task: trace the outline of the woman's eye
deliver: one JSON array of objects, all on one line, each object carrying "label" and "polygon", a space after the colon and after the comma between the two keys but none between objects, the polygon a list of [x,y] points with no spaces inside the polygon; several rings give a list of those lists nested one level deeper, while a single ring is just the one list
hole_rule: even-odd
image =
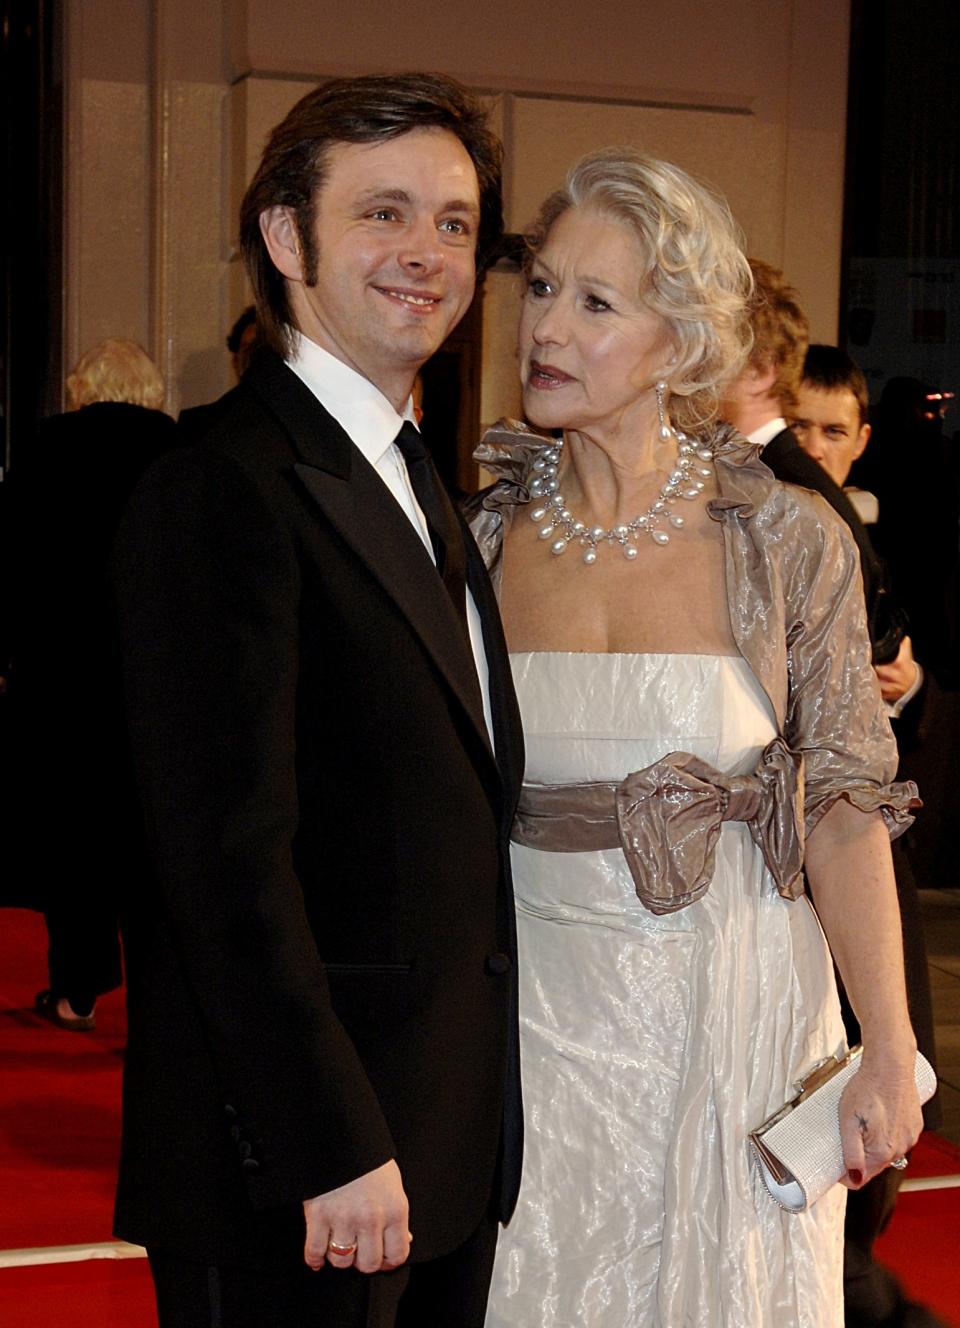
[{"label": "woman's eye", "polygon": [[450,234],[461,236],[465,236],[470,234],[470,229],[466,221],[458,218],[451,218],[444,220],[441,224],[440,229]]},{"label": "woman's eye", "polygon": [[543,279],[539,278],[531,278],[528,283],[528,292],[533,296],[537,298],[541,298],[545,297],[551,293],[549,284]]},{"label": "woman's eye", "polygon": [[611,307],[609,303],[596,296],[591,294],[586,296],[585,302],[587,309],[593,312],[601,312],[609,310]]}]

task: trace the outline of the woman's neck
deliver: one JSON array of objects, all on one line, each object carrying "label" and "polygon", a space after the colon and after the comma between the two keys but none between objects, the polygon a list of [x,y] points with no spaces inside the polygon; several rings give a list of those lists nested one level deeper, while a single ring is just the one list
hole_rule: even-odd
[{"label": "woman's neck", "polygon": [[621,433],[613,437],[585,430],[569,430],[564,433],[563,457],[559,477],[561,490],[578,519],[589,525],[609,526],[630,521],[654,499],[666,476],[675,468],[678,458],[677,440],[673,433],[666,439],[661,438],[658,423],[655,416],[652,421],[645,421],[641,430],[628,437]]}]

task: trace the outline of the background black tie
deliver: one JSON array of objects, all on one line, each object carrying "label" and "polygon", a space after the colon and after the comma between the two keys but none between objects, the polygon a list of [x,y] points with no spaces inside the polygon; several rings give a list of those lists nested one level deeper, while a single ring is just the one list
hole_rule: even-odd
[{"label": "background black tie", "polygon": [[466,611],[466,558],[461,527],[430,455],[415,427],[407,420],[394,441],[404,457],[413,492],[427,522],[439,572],[455,609],[468,643],[470,639]]}]

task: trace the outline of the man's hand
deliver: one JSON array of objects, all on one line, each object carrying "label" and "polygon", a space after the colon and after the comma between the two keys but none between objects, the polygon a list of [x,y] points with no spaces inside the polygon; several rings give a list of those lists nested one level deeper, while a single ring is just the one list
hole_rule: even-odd
[{"label": "man's hand", "polygon": [[917,667],[912,650],[912,644],[909,636],[903,636],[896,659],[886,664],[876,666],[875,671],[880,684],[883,700],[889,702],[895,702],[913,686],[917,678]]},{"label": "man's hand", "polygon": [[[353,1266],[365,1273],[385,1271],[403,1264],[408,1256],[412,1237],[408,1229],[409,1209],[398,1166],[393,1160],[337,1189],[303,1202],[306,1224],[305,1263],[316,1271],[328,1261],[332,1267],[343,1268]],[[342,1247],[357,1246],[344,1256],[333,1253],[329,1248],[331,1242]]]}]

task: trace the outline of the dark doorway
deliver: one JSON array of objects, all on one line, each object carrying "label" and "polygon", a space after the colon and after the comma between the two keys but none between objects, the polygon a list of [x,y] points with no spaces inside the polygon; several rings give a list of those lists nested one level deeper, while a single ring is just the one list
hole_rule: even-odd
[{"label": "dark doorway", "polygon": [[4,434],[1,462],[3,476],[16,461],[17,450],[31,437],[39,417],[60,409],[61,366],[63,141],[62,6],[59,0],[2,0],[2,31],[0,55],[4,187],[0,340],[0,372]]},{"label": "dark doorway", "polygon": [[[846,184],[842,342],[863,369],[875,401],[889,378],[906,375],[954,392],[960,384],[960,9],[955,0],[853,0]],[[947,427],[957,428],[956,410]]]},{"label": "dark doorway", "polygon": [[421,370],[423,389],[421,431],[441,476],[451,493],[460,496],[476,489],[477,467],[471,457],[480,435],[480,387],[482,364],[482,286],[478,286],[476,294],[466,315],[440,348]]}]

